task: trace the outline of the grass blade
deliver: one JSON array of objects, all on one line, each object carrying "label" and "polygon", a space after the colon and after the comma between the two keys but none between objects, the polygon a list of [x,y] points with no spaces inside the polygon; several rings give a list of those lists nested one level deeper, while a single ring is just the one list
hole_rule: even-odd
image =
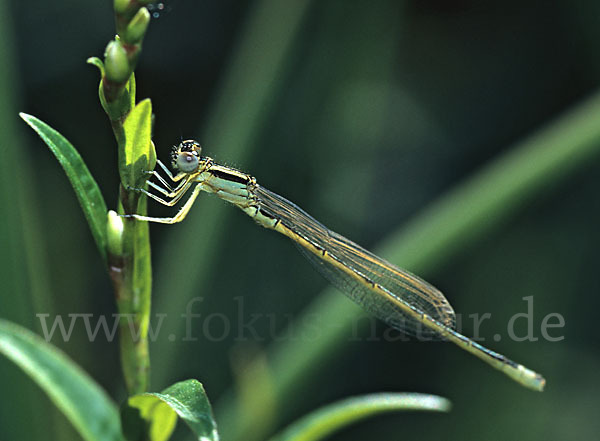
[{"label": "grass blade", "polygon": [[[3,66],[0,70],[0,118],[2,125],[0,137],[0,203],[2,214],[0,218],[0,242],[3,251],[0,260],[0,308],[2,317],[33,328],[34,311],[54,311],[53,294],[50,289],[49,274],[46,256],[47,242],[41,228],[42,218],[39,214],[39,188],[35,172],[39,164],[23,159],[23,137],[20,131],[22,126],[16,117],[23,102],[21,91],[26,88],[17,58],[15,14],[11,13],[11,2],[0,0],[0,8],[4,13],[0,15],[0,57],[3,61]],[[0,406],[0,425],[4,439],[39,439],[43,437],[56,438],[57,425],[53,420],[53,412],[42,412],[43,402],[32,398],[39,393],[27,379],[25,384],[21,381],[22,375],[9,361],[1,360],[0,365],[1,390],[5,396],[12,396],[12,400],[4,400]],[[15,424],[14,415],[25,415],[28,411],[33,415],[26,427]]]},{"label": "grass blade", "polygon": [[[292,424],[282,432],[271,439],[271,441],[318,441],[351,424],[378,414],[396,411],[431,411],[446,412],[450,410],[451,405],[449,401],[444,398],[432,395],[413,393],[381,393],[355,397],[340,401],[316,410]],[[373,439],[378,437],[373,433]]]},{"label": "grass blade", "polygon": [[[421,275],[427,275],[466,247],[497,228],[529,200],[557,186],[560,181],[584,166],[600,154],[600,93],[597,93],[550,125],[512,148],[505,154],[441,198],[405,226],[392,233],[374,250],[377,255]],[[347,330],[365,311],[349,301],[335,289],[329,288],[324,291],[291,326],[301,335],[305,332],[303,322],[321,329],[318,339],[302,340],[272,345],[269,352],[274,392],[280,400],[305,386],[318,366],[322,366],[346,345]],[[237,417],[237,405],[230,394],[216,409],[222,425],[233,424]],[[253,428],[245,426],[236,428],[235,441]],[[306,320],[316,316],[318,320]]]},{"label": "grass blade", "polygon": [[[419,274],[430,274],[437,266],[450,259],[463,248],[496,228],[529,199],[552,188],[574,171],[585,166],[592,158],[600,153],[600,92],[549,126],[519,144],[440,199],[402,228],[391,234],[374,252],[390,261]],[[272,356],[277,365],[272,367],[281,396],[287,395],[291,387],[297,386],[300,379],[305,378],[308,366],[328,355],[342,344],[345,338],[344,329],[365,312],[349,302],[334,289],[327,289],[305,313],[327,318],[329,326],[324,326],[318,340],[306,344],[282,345],[273,348]],[[302,323],[303,317],[297,320]]]}]

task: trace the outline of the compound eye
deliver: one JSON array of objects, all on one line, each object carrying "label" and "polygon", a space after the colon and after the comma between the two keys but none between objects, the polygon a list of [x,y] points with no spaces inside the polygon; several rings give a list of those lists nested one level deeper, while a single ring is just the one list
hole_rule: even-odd
[{"label": "compound eye", "polygon": [[190,152],[183,152],[178,155],[176,162],[176,166],[179,171],[186,173],[192,173],[196,171],[198,167],[199,161],[198,157],[194,154]]}]

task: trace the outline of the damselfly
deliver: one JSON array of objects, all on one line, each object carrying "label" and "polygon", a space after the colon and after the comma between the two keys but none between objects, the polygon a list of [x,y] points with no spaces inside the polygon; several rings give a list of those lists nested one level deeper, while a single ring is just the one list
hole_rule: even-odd
[{"label": "damselfly", "polygon": [[291,202],[259,185],[254,177],[229,167],[217,164],[209,157],[201,156],[201,145],[195,141],[187,140],[174,147],[171,156],[173,168],[178,172],[174,176],[162,162],[157,162],[168,178],[164,178],[156,171],[151,172],[160,185],[148,180],[148,186],[158,192],[160,196],[143,189],[138,190],[164,205],[173,206],[192,188],[192,194],[175,216],[165,218],[129,215],[139,220],[170,224],[183,221],[201,190],[212,193],[240,208],[262,226],[277,231],[293,240],[308,259],[330,282],[365,309],[393,327],[408,334],[428,338],[439,338],[448,340],[476,356],[528,388],[541,391],[545,384],[544,378],[532,370],[480,345],[455,330],[455,313],[442,293],[424,280],[382,259],[342,236],[327,228]]}]

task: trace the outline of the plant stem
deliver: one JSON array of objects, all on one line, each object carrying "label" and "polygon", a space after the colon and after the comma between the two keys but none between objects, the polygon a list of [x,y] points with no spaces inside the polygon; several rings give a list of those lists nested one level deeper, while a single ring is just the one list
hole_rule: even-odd
[{"label": "plant stem", "polygon": [[[99,91],[100,101],[109,118],[118,146],[118,162],[121,179],[118,214],[146,214],[146,198],[129,189],[145,179],[144,170],[137,160],[146,153],[146,160],[142,161],[147,167],[152,161],[153,146],[150,140],[151,107],[149,102],[144,106],[147,110],[144,118],[136,116],[133,131],[127,131],[126,121],[135,105],[135,79],[133,74],[141,49],[141,43],[150,19],[148,11],[137,2],[115,2],[115,14],[118,37],[107,46],[104,64],[95,59],[90,62],[99,66],[102,74]],[[112,211],[109,215],[108,238],[108,270],[113,283],[120,320],[119,336],[122,367],[128,392],[132,395],[145,392],[149,384],[150,363],[147,336],[151,302],[151,266],[149,228],[147,223],[117,217]]]},{"label": "plant stem", "polygon": [[[130,395],[146,392],[149,382],[150,365],[147,334],[151,302],[151,270],[149,232],[147,223],[137,222],[132,219],[122,219],[122,246],[120,253],[108,252],[109,272],[114,287],[118,310],[121,315],[119,336],[122,366],[127,388]],[[141,198],[136,194],[126,190],[121,186],[119,201],[121,214],[146,213],[146,198]]]}]

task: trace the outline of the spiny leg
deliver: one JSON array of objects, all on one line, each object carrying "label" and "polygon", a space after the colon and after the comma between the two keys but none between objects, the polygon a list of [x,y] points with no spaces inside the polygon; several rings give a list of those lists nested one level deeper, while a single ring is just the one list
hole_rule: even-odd
[{"label": "spiny leg", "polygon": [[175,181],[173,176],[169,169],[157,158],[156,162],[166,174],[170,182],[170,183],[164,178],[162,177],[156,169],[150,171],[146,171],[146,174],[156,177],[158,181],[164,185],[167,188],[172,191],[173,189],[173,185],[178,181]]},{"label": "spiny leg", "polygon": [[145,182],[152,188],[156,190],[163,195],[170,198],[175,197],[181,190],[189,181],[185,180],[180,183],[175,189],[168,187],[168,190],[164,188],[161,187],[153,182],[149,181]]},{"label": "spiny leg", "polygon": [[162,204],[166,206],[172,206],[176,204],[183,196],[189,189],[193,183],[188,181],[175,195],[172,200],[168,201],[144,189],[139,189],[140,192]]},{"label": "spiny leg", "polygon": [[187,176],[186,174],[178,174],[177,177],[174,177],[167,167],[159,160],[157,160],[157,163],[167,175],[170,180],[170,183],[165,179],[155,170],[151,172],[151,175],[155,176],[159,181],[162,184],[170,191],[172,192],[176,191],[185,184],[180,183],[180,184],[174,187],[175,186],[171,185],[176,183]]},{"label": "spiny leg", "polygon": [[149,180],[145,182],[149,187],[154,189],[156,190],[163,195],[167,197],[173,197],[174,190],[170,187],[166,188],[166,189],[153,182]]},{"label": "spiny leg", "polygon": [[156,223],[171,224],[176,223],[182,221],[186,217],[194,202],[201,190],[203,183],[197,184],[189,198],[174,217],[155,217],[136,215],[123,215],[123,217],[134,218],[141,221],[156,222]]},{"label": "spiny leg", "polygon": [[[152,171],[151,175],[157,178],[157,180],[167,189],[165,190],[161,188],[161,192],[163,192],[167,190],[173,192],[175,189],[156,171]],[[147,182],[150,183],[149,179]]]},{"label": "spiny leg", "polygon": [[174,177],[170,170],[164,164],[160,159],[157,159],[157,163],[167,175],[173,182],[175,182],[177,181],[174,181]]},{"label": "spiny leg", "polygon": [[166,190],[155,183],[148,180],[146,183],[149,187],[156,190],[168,198],[176,198],[175,201],[168,201],[154,194],[143,188],[128,188],[131,190],[142,193],[156,200],[161,204],[169,206],[174,205],[189,188],[191,185],[191,181],[187,179],[177,186],[175,190],[171,192],[166,191]]},{"label": "spiny leg", "polygon": [[157,170],[149,171],[148,174],[155,177],[166,189],[156,187],[156,189],[166,196],[173,197],[167,193],[172,193],[177,192],[185,183],[181,183],[175,187],[172,185],[183,179],[187,177],[187,175],[181,173],[174,177],[169,170],[161,161],[157,159],[157,163],[167,175],[170,180],[170,183],[164,178],[159,174]]}]

